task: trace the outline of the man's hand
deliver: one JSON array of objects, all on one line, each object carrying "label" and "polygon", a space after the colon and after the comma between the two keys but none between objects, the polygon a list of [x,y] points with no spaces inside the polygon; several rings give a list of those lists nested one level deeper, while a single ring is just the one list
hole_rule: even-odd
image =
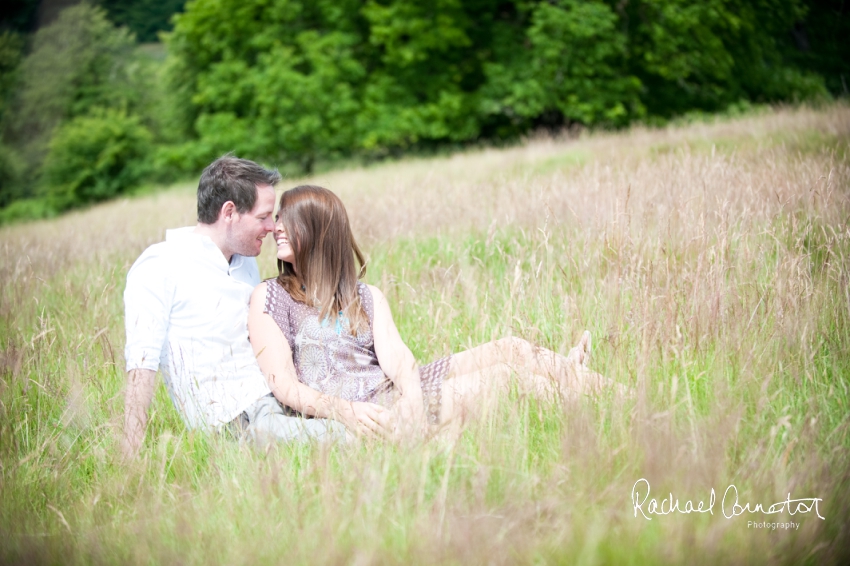
[{"label": "man's hand", "polygon": [[122,455],[126,461],[134,460],[138,454],[141,445],[144,438],[147,421],[147,412],[153,397],[155,386],[155,371],[144,369],[136,369],[128,372],[127,377],[127,387],[125,393],[125,407],[124,432],[121,445]]}]

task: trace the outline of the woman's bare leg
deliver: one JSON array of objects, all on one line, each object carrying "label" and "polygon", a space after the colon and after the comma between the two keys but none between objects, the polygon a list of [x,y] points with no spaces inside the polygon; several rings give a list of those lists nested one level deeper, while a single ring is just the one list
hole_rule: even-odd
[{"label": "woman's bare leg", "polygon": [[578,398],[581,394],[597,394],[610,385],[614,385],[616,393],[620,394],[621,386],[588,369],[587,364],[590,352],[590,334],[585,331],[578,345],[565,356],[534,345],[520,338],[506,338],[487,343],[452,356],[450,369],[443,386],[441,416],[441,422],[447,422],[457,417],[464,418],[487,408],[491,401],[514,386],[522,393],[532,394],[544,398],[560,397],[570,399]]},{"label": "woman's bare leg", "polygon": [[520,394],[528,394],[543,399],[556,399],[561,393],[558,386],[550,377],[532,374],[522,370],[516,371],[506,364],[496,364],[484,369],[461,374],[449,375],[443,383],[441,402],[440,423],[446,423],[456,420],[463,422],[470,418],[476,418],[492,409],[497,401],[515,386]]}]

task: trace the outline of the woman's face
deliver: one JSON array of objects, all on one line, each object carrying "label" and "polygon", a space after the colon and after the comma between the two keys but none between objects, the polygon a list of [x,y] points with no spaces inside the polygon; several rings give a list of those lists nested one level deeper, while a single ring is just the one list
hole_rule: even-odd
[{"label": "woman's face", "polygon": [[294,268],[294,252],[280,218],[280,210],[275,218],[274,233],[277,246],[277,258],[285,262],[291,263]]}]

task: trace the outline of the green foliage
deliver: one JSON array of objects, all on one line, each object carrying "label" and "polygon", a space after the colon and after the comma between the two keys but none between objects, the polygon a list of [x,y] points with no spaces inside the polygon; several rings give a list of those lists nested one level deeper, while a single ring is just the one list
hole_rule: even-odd
[{"label": "green foliage", "polygon": [[92,107],[111,107],[132,105],[134,94],[127,86],[127,62],[134,46],[134,39],[126,29],[114,27],[106,18],[103,10],[84,3],[64,10],[53,24],[38,31],[33,38],[33,51],[22,61],[19,103],[11,129],[18,140],[33,143],[46,141],[56,126],[64,120],[86,114]]},{"label": "green foliage", "polygon": [[198,139],[198,148],[188,151],[205,164],[226,151],[267,159],[299,161],[309,170],[316,155],[350,150],[356,141],[353,123],[359,110],[358,89],[365,76],[364,66],[354,57],[354,49],[363,41],[358,31],[339,15],[351,13],[352,5],[335,2],[305,3],[282,1],[268,3],[231,0],[211,0],[192,3],[187,12],[175,18],[176,26],[168,44],[174,58],[169,69],[173,84],[183,83],[184,104],[191,116],[188,126]]},{"label": "green foliage", "polygon": [[[12,32],[5,31],[0,34],[0,127],[5,122],[8,106],[8,102],[17,80],[19,64],[22,57],[23,45],[22,35]],[[19,153],[6,144],[0,143],[0,208],[23,196],[20,189],[20,181],[22,177],[22,166]]]},{"label": "green foliage", "polygon": [[[0,207],[16,199],[36,196],[43,179],[40,169],[55,128],[97,108],[113,108],[139,117],[154,143],[148,170],[160,182],[196,173],[213,159],[229,151],[291,170],[312,171],[315,166],[362,158],[372,160],[405,152],[454,148],[481,141],[511,141],[542,127],[551,131],[575,125],[598,128],[621,127],[638,120],[658,125],[678,116],[723,112],[732,107],[828,99],[831,94],[846,94],[850,68],[846,37],[850,24],[850,9],[835,0],[523,0],[194,0],[184,5],[185,0],[96,0],[96,7],[83,3],[64,10],[53,24],[36,32],[25,55],[23,37],[9,31],[0,36],[0,112],[5,146],[14,148],[16,158],[0,157]],[[163,34],[168,52],[153,43],[138,49],[134,35],[147,43],[173,24],[173,32]],[[21,0],[10,11],[20,24],[35,4]],[[33,173],[17,177],[14,169]]]},{"label": "green foliage", "polygon": [[98,0],[98,4],[105,9],[111,21],[120,26],[125,26],[132,31],[141,42],[157,42],[159,32],[170,30],[170,19],[172,15],[182,10],[186,0]]},{"label": "green foliage", "polygon": [[89,116],[77,117],[61,126],[51,140],[44,166],[44,174],[47,185],[47,197],[59,210],[77,205],[100,201],[116,196],[135,186],[146,173],[148,156],[150,151],[151,134],[137,116],[129,116],[120,111],[108,110]]},{"label": "green foliage", "polygon": [[15,85],[17,80],[17,71],[22,55],[24,42],[22,36],[13,32],[3,31],[0,35],[0,122],[3,118],[7,107],[7,100]]},{"label": "green foliage", "polygon": [[481,9],[483,15],[492,10],[492,2],[463,2],[459,0],[433,0],[422,2],[411,0],[396,0],[388,3],[368,2],[361,12],[368,22],[373,71],[364,92],[364,111],[359,118],[360,146],[372,151],[438,141],[452,142],[475,139],[480,131],[477,109],[477,90],[483,79],[478,50],[482,47],[474,36],[477,8]]},{"label": "green foliage", "polygon": [[483,137],[512,138],[540,126],[555,128],[571,124],[620,126],[649,115],[667,117],[693,110],[717,111],[743,100],[762,102],[807,100],[827,95],[821,77],[791,65],[777,48],[782,38],[806,12],[803,0],[776,3],[770,0],[689,2],[682,0],[641,0],[629,3],[575,0],[498,2],[494,0],[371,0],[365,3],[287,0],[196,0],[178,17],[170,39],[170,84],[181,94],[176,106],[183,110],[182,133],[192,140],[180,150],[196,168],[227,150],[277,162],[296,162],[309,172],[316,159],[354,152],[380,156],[402,149],[473,141]]},{"label": "green foliage", "polygon": [[574,0],[562,0],[554,3],[540,3],[533,9],[525,43],[528,47],[510,55],[510,61],[490,63],[487,67],[488,87],[485,91],[486,103],[492,114],[507,114],[525,119],[527,123],[548,119],[558,125],[565,121],[586,124],[623,124],[643,114],[643,107],[639,98],[641,83],[637,78],[624,73],[626,38],[617,28],[617,18],[614,12],[601,1],[581,2]]},{"label": "green foliage", "polygon": [[17,199],[22,197],[18,189],[20,180],[23,176],[23,170],[19,155],[11,147],[4,145],[0,145],[0,209]]},{"label": "green foliage", "polygon": [[[137,53],[133,35],[124,28],[115,28],[102,10],[84,3],[64,10],[53,24],[38,31],[33,38],[32,50],[19,64],[17,88],[4,122],[5,148],[15,147],[14,153],[4,148],[0,157],[0,207],[16,199],[49,195],[51,206],[58,209],[109,198],[139,180],[139,174],[148,168],[139,161],[148,153],[152,130],[158,125],[157,115],[156,60]],[[33,217],[42,217],[41,208],[32,201],[3,214],[5,219],[20,218],[31,212]],[[0,64],[11,59],[13,42],[4,35],[0,45]]]},{"label": "green foliage", "polygon": [[32,220],[48,218],[55,216],[58,212],[51,201],[45,198],[28,198],[20,200],[16,200],[4,208],[0,209],[0,225],[20,221]]},{"label": "green foliage", "polygon": [[630,69],[641,81],[645,88],[642,99],[651,114],[668,117],[692,110],[718,111],[742,99],[757,102],[775,102],[785,100],[800,100],[827,95],[821,78],[791,67],[777,48],[781,40],[804,15],[806,8],[803,0],[782,1],[756,0],[689,2],[685,0],[642,0],[623,4],[621,17],[629,37]]},{"label": "green foliage", "polygon": [[807,0],[806,5],[807,11],[788,33],[780,37],[779,47],[783,56],[800,68],[823,77],[827,89],[835,96],[850,97],[850,41],[846,41],[850,34],[850,4],[842,0]]}]

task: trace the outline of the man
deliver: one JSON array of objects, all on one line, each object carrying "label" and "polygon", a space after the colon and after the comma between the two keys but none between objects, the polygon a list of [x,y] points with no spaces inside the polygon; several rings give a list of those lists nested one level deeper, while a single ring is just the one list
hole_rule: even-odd
[{"label": "man", "polygon": [[154,393],[156,368],[161,368],[172,401],[189,428],[215,430],[232,424],[254,436],[294,439],[344,437],[344,426],[324,419],[304,419],[286,415],[273,396],[257,364],[247,334],[248,302],[253,289],[260,281],[256,259],[266,235],[273,231],[274,186],[280,179],[279,172],[268,170],[251,161],[224,155],[205,169],[198,185],[198,225],[166,232],[166,241],[147,248],[128,272],[125,294],[126,364],[128,382],[125,401],[124,456],[136,456],[144,437],[148,411]]}]

